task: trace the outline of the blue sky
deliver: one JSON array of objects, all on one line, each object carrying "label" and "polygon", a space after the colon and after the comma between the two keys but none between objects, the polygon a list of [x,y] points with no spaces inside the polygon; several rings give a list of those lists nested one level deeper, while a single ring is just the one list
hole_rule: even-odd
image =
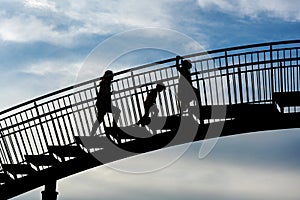
[{"label": "blue sky", "polygon": [[[300,38],[300,2],[296,0],[185,0],[156,0],[148,1],[126,0],[101,1],[91,0],[81,1],[23,0],[0,0],[0,68],[1,76],[0,83],[1,91],[0,106],[1,110],[57,89],[73,84],[87,56],[98,44],[116,34],[138,28],[154,27],[170,29],[185,34],[202,45],[205,49],[209,50],[239,45]],[[299,199],[300,142],[299,129],[294,130],[267,132],[221,139],[210,155],[201,161],[197,156],[201,143],[195,143],[179,160],[169,167],[155,173],[135,175],[117,172],[104,166],[66,179],[59,182],[61,199],[151,199],[155,198],[166,199],[210,199],[214,200],[229,199]],[[15,199],[38,199],[40,189]],[[153,162],[168,157],[168,153],[163,151]]]}]

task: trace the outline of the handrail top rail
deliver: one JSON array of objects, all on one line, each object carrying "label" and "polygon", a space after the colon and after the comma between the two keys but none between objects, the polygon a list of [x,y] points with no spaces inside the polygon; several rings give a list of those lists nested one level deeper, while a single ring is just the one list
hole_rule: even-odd
[{"label": "handrail top rail", "polygon": [[[190,58],[198,56],[206,55],[224,52],[239,50],[246,49],[262,47],[271,46],[284,45],[291,44],[300,43],[300,40],[282,40],[284,41],[271,42],[263,43],[259,43],[247,45],[243,45],[232,47],[218,49],[214,50],[204,51],[197,53],[180,56],[183,58]],[[98,78],[94,78],[90,80],[86,81],[70,86],[49,93],[35,98],[24,102],[6,109],[2,111],[0,111],[0,115],[4,114],[11,111],[36,102],[43,99],[62,93],[76,88],[87,84],[92,83],[102,78],[102,77]],[[167,59],[159,61],[134,67],[134,68],[124,70],[114,73],[114,77],[115,76],[129,72],[133,70],[139,70],[143,69],[147,67],[153,66],[166,63],[171,62],[176,60],[176,58],[169,58],[171,59]]]}]

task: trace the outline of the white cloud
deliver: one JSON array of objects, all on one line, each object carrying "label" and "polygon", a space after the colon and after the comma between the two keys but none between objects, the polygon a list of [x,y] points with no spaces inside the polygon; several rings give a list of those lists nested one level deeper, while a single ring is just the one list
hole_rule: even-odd
[{"label": "white cloud", "polygon": [[[40,87],[42,91],[46,91],[50,92],[49,89],[51,90],[55,90],[60,89],[67,86],[75,84],[76,78],[80,69],[82,65],[82,62],[77,61],[59,60],[43,60],[45,61],[34,63],[32,64],[23,68],[20,72],[31,76],[32,78],[29,80],[33,80],[37,79]],[[49,88],[49,84],[50,82],[52,87]],[[42,81],[40,80],[42,77]],[[46,89],[42,89],[43,87]],[[31,87],[34,88],[36,87]]]},{"label": "white cloud", "polygon": [[[259,167],[254,165],[246,166],[242,164],[238,165],[222,161],[201,160],[193,159],[191,160],[183,158],[170,167],[155,173],[138,175],[126,174],[113,171],[104,167],[92,170],[73,177],[60,182],[60,189],[65,198],[72,199],[93,199],[100,196],[105,199],[128,199],[137,197],[137,199],[152,199],[156,197],[163,199],[167,197],[174,199],[179,198],[198,199],[200,195],[205,199],[249,199],[253,200],[264,199],[272,199],[276,200],[283,199],[298,199],[300,193],[298,189],[300,176],[297,170],[289,170],[277,168],[273,168],[269,166]],[[135,162],[133,158],[133,163],[137,163],[141,158],[139,158]],[[149,165],[147,161],[144,165]],[[152,196],[146,196],[147,193]],[[152,162],[157,162],[153,159]]]},{"label": "white cloud", "polygon": [[[1,12],[1,20],[0,39],[5,41],[22,42],[42,41],[62,45],[69,45],[78,36],[85,34],[95,34],[102,35],[113,34],[122,31],[134,28],[149,27],[148,26],[170,28],[172,25],[172,17],[169,13],[169,1],[165,0],[161,1],[156,0],[152,1],[142,1],[133,0],[123,1],[119,0],[111,1],[97,1],[93,0],[83,1],[47,1],[27,0],[23,5],[22,10],[16,14],[12,15],[8,12]],[[64,26],[63,30],[59,29]],[[45,12],[40,11],[45,9]]]},{"label": "white cloud", "polygon": [[24,3],[24,5],[31,8],[44,9],[48,9],[54,11],[56,10],[56,6],[54,2],[50,2],[46,0],[26,0]]},{"label": "white cloud", "polygon": [[74,62],[62,61],[59,60],[51,61],[48,60],[33,64],[22,69],[22,72],[36,75],[47,76],[53,74],[68,75],[73,77],[76,76],[82,64],[83,63],[78,62]]},{"label": "white cloud", "polygon": [[2,90],[2,94],[0,102],[0,110],[10,107],[50,92],[75,84],[77,74],[82,64],[80,61],[56,60],[45,60],[43,61],[34,63],[17,70],[2,72],[2,78],[0,84]]},{"label": "white cloud", "polygon": [[55,31],[53,31],[54,26],[50,24],[48,25],[46,24],[42,21],[33,16],[15,16],[10,18],[6,18],[2,15],[0,34],[0,38],[5,41],[23,42],[32,41],[44,41],[49,42],[55,40],[58,42],[60,37],[59,33]]},{"label": "white cloud", "polygon": [[246,0],[198,0],[198,3],[201,8],[208,9],[217,9],[222,11],[226,13],[235,14],[244,17],[246,16],[251,18],[268,17],[272,17],[289,21],[300,21],[300,14],[299,10],[300,8],[300,4],[298,0],[254,0],[250,1]]},{"label": "white cloud", "polygon": [[119,0],[115,1],[104,2],[100,1],[85,1],[80,3],[73,1],[69,1],[70,9],[63,11],[65,15],[73,19],[83,21],[85,26],[88,30],[95,30],[96,32],[109,31],[114,27],[121,28],[121,29],[126,27],[133,28],[148,26],[169,26],[169,18],[168,14],[167,1],[159,1],[155,0],[150,2],[143,1],[143,2],[134,0],[122,1]]}]

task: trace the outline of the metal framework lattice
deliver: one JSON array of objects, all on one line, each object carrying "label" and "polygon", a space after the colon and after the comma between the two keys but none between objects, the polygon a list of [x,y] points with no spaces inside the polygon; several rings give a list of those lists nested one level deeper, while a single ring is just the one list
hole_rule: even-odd
[{"label": "metal framework lattice", "polygon": [[[287,93],[297,95],[300,91],[300,40],[259,44],[222,49],[182,56],[186,59],[190,59],[192,63],[192,85],[200,91],[200,117],[203,108],[207,106],[227,106],[245,104],[274,104],[276,96]],[[5,176],[12,182],[30,175],[23,173],[13,173],[5,167],[12,165],[30,165],[27,155],[50,155],[49,146],[69,146],[76,145],[76,136],[89,136],[93,123],[96,119],[95,99],[99,88],[99,78],[97,78],[42,96],[0,112],[0,175]],[[176,58],[169,59],[141,66],[115,73],[112,85],[113,90],[112,103],[122,111],[118,125],[122,128],[136,123],[144,113],[143,104],[148,92],[154,88],[156,82],[162,82],[167,87],[159,96],[157,103],[159,111],[159,116],[166,117],[180,114],[180,107],[177,95],[179,75],[175,64]],[[278,104],[284,113],[298,113],[300,104],[294,103]],[[97,135],[105,135],[105,126],[111,126],[112,116],[107,116],[104,124],[100,126]],[[40,166],[32,168],[35,174],[52,166]],[[199,123],[214,123],[213,119],[207,119]],[[0,181],[2,185],[7,184],[6,178]],[[64,162],[72,158],[65,158],[59,161]],[[122,142],[132,141],[129,139],[123,138]],[[117,138],[111,137],[110,140],[117,142]]]}]

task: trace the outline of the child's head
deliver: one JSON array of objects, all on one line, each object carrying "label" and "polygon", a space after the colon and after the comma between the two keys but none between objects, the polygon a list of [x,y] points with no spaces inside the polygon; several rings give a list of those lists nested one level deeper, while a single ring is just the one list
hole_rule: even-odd
[{"label": "child's head", "polygon": [[189,69],[192,68],[192,64],[190,60],[183,60],[182,63],[182,67],[187,68],[185,69]]},{"label": "child's head", "polygon": [[164,83],[157,83],[156,88],[157,91],[159,92],[163,91],[166,87],[162,84]]},{"label": "child's head", "polygon": [[101,77],[107,80],[112,80],[113,78],[113,72],[111,70],[107,70],[106,72],[105,70],[105,73],[103,77]]}]

